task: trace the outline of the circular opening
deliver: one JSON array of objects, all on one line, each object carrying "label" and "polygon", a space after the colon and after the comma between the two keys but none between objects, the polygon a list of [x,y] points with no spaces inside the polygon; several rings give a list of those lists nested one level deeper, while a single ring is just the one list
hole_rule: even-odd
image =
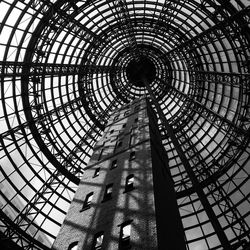
[{"label": "circular opening", "polygon": [[144,82],[146,79],[149,84],[155,79],[156,74],[156,70],[154,65],[152,61],[146,57],[141,57],[138,63],[136,60],[131,60],[128,65],[126,69],[127,79],[128,77],[129,82],[138,87],[143,87],[145,86]]}]

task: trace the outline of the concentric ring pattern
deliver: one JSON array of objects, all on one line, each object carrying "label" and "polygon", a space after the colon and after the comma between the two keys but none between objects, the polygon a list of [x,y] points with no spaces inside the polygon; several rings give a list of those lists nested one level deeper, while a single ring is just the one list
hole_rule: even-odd
[{"label": "concentric ring pattern", "polygon": [[[233,249],[248,249],[250,238],[250,149],[249,144],[250,110],[250,9],[248,0],[151,0],[144,1],[136,0],[68,0],[1,0],[0,5],[0,73],[1,79],[0,134],[1,235],[16,242],[25,249],[48,249],[55,239],[96,142],[100,136],[112,112],[126,103],[143,96],[147,97],[157,112],[156,105],[160,107],[177,138],[191,167],[192,181],[160,119],[158,123],[162,136],[162,140],[169,157],[169,165],[174,183],[188,250],[223,249],[222,233]],[[201,199],[205,199],[218,220],[218,229],[211,224],[209,212]],[[151,95],[138,76],[142,72],[152,91]],[[197,191],[193,178],[202,190],[203,198]]]}]

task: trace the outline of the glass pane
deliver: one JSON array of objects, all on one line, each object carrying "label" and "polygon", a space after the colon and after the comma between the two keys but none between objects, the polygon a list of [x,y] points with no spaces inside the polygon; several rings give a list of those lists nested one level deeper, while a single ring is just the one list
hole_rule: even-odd
[{"label": "glass pane", "polygon": [[87,197],[87,202],[88,204],[91,203],[91,202],[93,198],[93,193],[91,194]]},{"label": "glass pane", "polygon": [[127,181],[127,185],[132,185],[134,181],[134,177],[132,176],[130,177],[129,177]]},{"label": "glass pane", "polygon": [[107,194],[113,193],[112,192],[112,187],[108,187],[107,190]]},{"label": "glass pane", "polygon": [[102,234],[96,238],[96,242],[95,247],[100,247],[102,245],[103,239],[103,234]]},{"label": "glass pane", "polygon": [[74,242],[73,244],[72,242],[68,249],[69,250],[78,250],[78,242]]},{"label": "glass pane", "polygon": [[78,245],[76,245],[72,247],[71,250],[78,250]]},{"label": "glass pane", "polygon": [[129,224],[125,226],[122,228],[122,237],[123,239],[129,237],[130,237],[130,235],[131,225]]}]

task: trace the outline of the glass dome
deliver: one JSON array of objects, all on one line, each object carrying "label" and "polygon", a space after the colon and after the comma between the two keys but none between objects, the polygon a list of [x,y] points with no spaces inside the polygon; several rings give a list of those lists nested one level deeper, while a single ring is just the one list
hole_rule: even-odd
[{"label": "glass dome", "polygon": [[[94,145],[99,139],[112,112],[135,99],[145,95],[149,99],[159,119],[158,123],[164,145],[169,157],[169,163],[185,234],[188,250],[224,249],[219,235],[223,232],[233,249],[247,249],[250,239],[250,146],[249,142],[250,112],[250,2],[246,0],[183,0],[177,1],[151,0],[67,0],[0,0],[0,73],[1,77],[0,134],[1,238],[9,238],[25,249],[49,249],[59,230],[78,184],[92,153]],[[183,162],[168,134],[159,113],[159,108],[173,130],[191,168],[187,171]],[[219,229],[210,224],[208,206],[218,218]],[[154,99],[137,74],[146,75]],[[201,188],[206,204],[202,201],[194,186],[193,177]]]}]

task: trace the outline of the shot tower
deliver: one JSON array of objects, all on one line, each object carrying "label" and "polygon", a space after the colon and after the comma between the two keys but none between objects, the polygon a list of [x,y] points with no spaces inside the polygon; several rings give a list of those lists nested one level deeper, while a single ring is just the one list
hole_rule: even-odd
[{"label": "shot tower", "polygon": [[74,249],[151,249],[166,249],[166,244],[177,250],[185,249],[184,236],[173,185],[168,168],[168,158],[161,142],[156,118],[146,99],[141,98],[115,112],[111,117],[109,122],[100,141],[96,144],[92,157],[86,169],[59,234],[54,244],[53,249],[63,250]]}]

